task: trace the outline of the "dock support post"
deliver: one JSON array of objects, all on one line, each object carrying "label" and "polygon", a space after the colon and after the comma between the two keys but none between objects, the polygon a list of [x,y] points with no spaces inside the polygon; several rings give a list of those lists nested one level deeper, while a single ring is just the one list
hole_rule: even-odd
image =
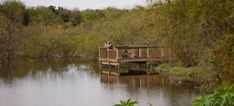
[{"label": "dock support post", "polygon": [[131,69],[131,63],[128,63],[128,71],[132,70]]},{"label": "dock support post", "polygon": [[120,63],[118,63],[117,68],[118,73],[119,73],[120,65]]},{"label": "dock support post", "polygon": [[147,74],[151,74],[149,73],[152,71],[152,67],[153,68],[151,63],[150,62],[146,62],[147,66]]},{"label": "dock support post", "polygon": [[110,73],[111,65],[110,67],[110,62],[108,62],[108,70]]}]

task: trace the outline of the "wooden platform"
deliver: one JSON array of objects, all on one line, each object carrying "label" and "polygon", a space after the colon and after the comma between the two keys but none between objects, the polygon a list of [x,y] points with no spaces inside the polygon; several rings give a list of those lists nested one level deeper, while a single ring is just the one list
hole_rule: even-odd
[{"label": "wooden platform", "polygon": [[[139,68],[141,69],[142,64],[145,64],[148,69],[146,70],[148,71],[137,71],[136,75],[139,74],[146,75],[152,72],[153,66],[153,65],[157,65],[163,62],[169,62],[173,61],[173,55],[171,51],[171,49],[167,49],[162,46],[143,46],[130,45],[126,46],[121,46],[111,47],[100,46],[99,49],[99,61],[100,69],[102,74],[119,75],[124,75],[124,73],[119,72],[119,68],[123,66],[128,66],[129,70],[130,70],[131,67],[141,67]],[[106,69],[110,71],[103,71],[102,66],[102,65],[106,65],[109,67]],[[117,69],[117,71],[111,72],[111,66],[115,66]],[[130,73],[125,74],[128,75],[130,75]]]}]

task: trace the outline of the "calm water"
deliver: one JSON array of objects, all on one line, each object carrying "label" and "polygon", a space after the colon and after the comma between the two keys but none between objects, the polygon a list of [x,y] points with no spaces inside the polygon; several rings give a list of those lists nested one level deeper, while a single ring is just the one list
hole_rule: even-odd
[{"label": "calm water", "polygon": [[139,103],[138,106],[147,106],[149,102],[155,106],[190,106],[192,99],[199,95],[199,92],[194,88],[193,84],[182,84],[178,86],[168,83],[168,79],[163,77],[157,76],[125,76],[121,77],[101,75],[99,74],[97,65],[93,62],[68,60],[39,60],[35,61],[29,60],[22,60],[24,61],[19,61],[8,64],[2,64],[0,70],[0,106],[111,106],[115,103],[118,103],[120,99],[126,99],[131,98],[135,101],[137,99]]}]

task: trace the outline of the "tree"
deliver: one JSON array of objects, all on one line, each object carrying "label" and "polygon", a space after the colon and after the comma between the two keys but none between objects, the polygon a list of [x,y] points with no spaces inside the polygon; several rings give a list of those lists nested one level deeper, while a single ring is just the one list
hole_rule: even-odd
[{"label": "tree", "polygon": [[10,21],[14,23],[18,23],[22,24],[24,19],[25,7],[23,4],[23,3],[16,1],[5,1],[2,6],[0,12],[4,15],[6,15],[4,16],[10,20]]},{"label": "tree", "polygon": [[22,24],[26,26],[30,23],[30,16],[28,11],[26,10],[24,13],[23,17],[23,21]]},{"label": "tree", "polygon": [[75,26],[81,23],[82,20],[80,19],[82,19],[81,14],[82,13],[78,10],[75,10],[71,11],[71,13],[69,17],[71,19],[69,19],[72,23],[74,26]]},{"label": "tree", "polygon": [[0,47],[1,53],[0,53],[2,58],[5,58],[10,59],[10,57],[14,56],[15,52],[16,47],[17,49],[17,44],[21,37],[21,31],[20,33],[21,27],[22,26],[16,23],[14,23],[3,15],[1,15],[0,20],[0,41],[1,45]]},{"label": "tree", "polygon": [[66,9],[62,7],[58,7],[58,10],[57,10],[59,14],[63,20],[64,22],[68,22],[69,21],[69,17],[71,13],[71,11]]},{"label": "tree", "polygon": [[52,11],[54,13],[58,15],[58,10],[57,12],[56,7],[51,5],[51,6],[48,7],[48,9]]},{"label": "tree", "polygon": [[0,12],[1,16],[0,23],[0,41],[1,56],[2,58],[6,58],[10,59],[10,57],[14,56],[16,47],[19,40],[20,40],[21,36],[21,31],[22,23],[24,22],[24,18],[25,6],[20,2],[13,1],[9,2],[7,1],[6,3],[5,1],[1,8]]},{"label": "tree", "polygon": [[46,7],[38,7],[34,8],[28,8],[27,11],[29,14],[30,20],[30,24],[37,25],[39,24],[43,26],[44,25],[58,25],[63,24],[63,22],[62,18],[54,13]]}]

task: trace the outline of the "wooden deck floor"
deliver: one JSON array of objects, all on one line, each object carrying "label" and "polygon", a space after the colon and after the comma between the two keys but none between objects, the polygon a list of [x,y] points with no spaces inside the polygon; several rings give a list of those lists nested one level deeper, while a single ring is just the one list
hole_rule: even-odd
[{"label": "wooden deck floor", "polygon": [[122,63],[132,63],[137,62],[141,63],[152,62],[158,63],[162,61],[162,59],[160,58],[126,58],[112,59],[103,58],[99,58],[99,62],[103,64],[118,65]]}]

